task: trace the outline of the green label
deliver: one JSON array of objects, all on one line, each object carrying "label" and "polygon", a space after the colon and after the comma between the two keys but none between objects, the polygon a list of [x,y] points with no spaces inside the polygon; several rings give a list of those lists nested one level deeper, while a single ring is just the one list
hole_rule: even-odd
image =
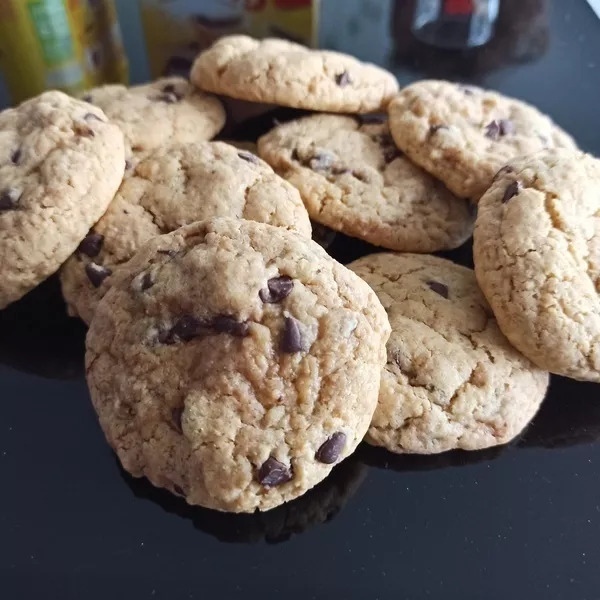
[{"label": "green label", "polygon": [[68,17],[63,0],[31,0],[28,5],[31,18],[47,65],[56,65],[74,58],[74,51]]}]

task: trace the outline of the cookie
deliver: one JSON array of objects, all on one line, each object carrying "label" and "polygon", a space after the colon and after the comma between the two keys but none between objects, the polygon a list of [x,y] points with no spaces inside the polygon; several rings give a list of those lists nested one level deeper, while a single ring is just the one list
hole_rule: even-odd
[{"label": "cookie", "polygon": [[112,121],[119,125],[123,132],[130,149],[134,154],[147,152],[170,145],[209,140],[221,130],[225,122],[225,111],[218,99],[197,89],[186,80],[179,77],[162,78],[150,83],[127,88],[122,85],[107,85],[87,91],[82,99],[101,108]]},{"label": "cookie", "polygon": [[398,89],[397,81],[392,74],[374,65],[361,62],[350,56],[337,52],[310,49],[286,40],[271,38],[259,41],[245,35],[234,35],[221,38],[207,50],[200,54],[194,63],[190,75],[191,81],[201,89],[248,101],[321,111],[361,113],[373,112],[383,109]]},{"label": "cookie", "polygon": [[379,246],[401,251],[430,252],[457,247],[470,237],[474,218],[469,203],[452,195],[445,187],[402,155],[392,140],[385,117],[370,115],[356,118],[337,115],[313,115],[280,125],[258,140],[259,155],[299,190],[312,219],[331,228]]},{"label": "cookie", "polygon": [[215,216],[242,218],[258,221],[295,230],[309,238],[311,234],[310,221],[297,190],[274,173],[270,167],[255,155],[220,142],[201,142],[169,147],[154,152],[132,168],[131,173],[124,181],[106,213],[63,267],[61,274],[63,293],[71,315],[81,317],[87,324],[91,321],[96,305],[112,284],[113,274],[149,239],[157,235],[170,232],[185,224]]},{"label": "cookie", "polygon": [[472,270],[434,256],[383,253],[367,256],[348,265],[373,288],[387,312],[393,330],[387,345],[387,363],[383,371],[378,405],[366,438],[369,443],[400,453],[432,454],[454,449],[476,450],[506,443],[519,434],[536,413],[545,395],[549,377],[514,349],[502,334],[478,286]]},{"label": "cookie", "polygon": [[500,327],[512,344],[539,366],[552,372],[577,379],[600,382],[600,161],[579,151],[550,150],[512,161],[502,169],[480,202],[475,235],[474,256],[477,278],[498,320]]},{"label": "cookie", "polygon": [[245,512],[270,509],[302,494],[327,476],[333,466],[352,453],[365,434],[376,405],[389,328],[385,312],[369,286],[326,254],[317,243],[285,229],[245,220],[213,219],[188,225],[168,235],[154,238],[134,257],[99,304],[87,337],[86,366],[91,397],[106,436],[126,470],[185,497],[188,503],[226,511]]},{"label": "cookie", "polygon": [[459,196],[478,200],[489,186],[494,175],[507,161],[517,156],[528,154],[547,148],[576,148],[573,139],[534,107],[524,102],[473,86],[463,86],[444,81],[429,80],[417,82],[405,88],[390,102],[389,109],[391,132],[397,144],[409,158],[446,184],[449,189]]},{"label": "cookie", "polygon": [[76,248],[92,225],[101,217],[112,199],[122,179],[125,165],[124,137],[117,126],[109,122],[102,111],[85,103],[53,90],[0,113],[0,298],[0,309],[18,299],[56,271]]}]

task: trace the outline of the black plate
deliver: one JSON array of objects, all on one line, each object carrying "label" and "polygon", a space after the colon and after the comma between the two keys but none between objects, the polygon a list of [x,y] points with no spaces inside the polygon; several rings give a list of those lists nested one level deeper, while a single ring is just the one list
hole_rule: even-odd
[{"label": "black plate", "polygon": [[[196,508],[122,472],[103,438],[90,404],[83,374],[84,327],[65,315],[55,278],[0,314],[0,598],[12,599],[265,598],[303,599],[320,598],[567,599],[600,598],[600,387],[554,377],[547,401],[529,429],[508,447],[475,453],[453,452],[433,457],[399,457],[364,445],[326,481],[299,500],[265,514],[234,516]],[[409,36],[406,16],[415,2],[399,0],[396,11],[380,16],[386,1],[361,2],[366,13],[350,14],[356,2],[325,1],[326,19],[339,18],[339,27],[329,27],[324,43],[371,60],[389,55],[389,64],[403,83],[424,76],[442,76],[489,86],[530,101],[554,117],[587,150],[600,154],[600,23],[584,0],[502,0],[499,33],[486,49],[444,53],[422,46]],[[366,244],[338,235],[330,251],[345,262],[374,249]],[[383,32],[395,31],[395,44],[368,30],[377,18],[388,19]],[[265,130],[271,122],[263,119],[236,133],[239,138]],[[464,264],[472,264],[469,244],[448,255]]]}]

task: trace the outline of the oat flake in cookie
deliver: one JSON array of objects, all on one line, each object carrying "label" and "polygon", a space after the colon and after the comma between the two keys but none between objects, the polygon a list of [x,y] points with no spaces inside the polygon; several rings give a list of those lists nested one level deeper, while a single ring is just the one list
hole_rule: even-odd
[{"label": "oat flake in cookie", "polygon": [[378,405],[365,441],[398,453],[432,454],[454,449],[476,450],[508,442],[521,432],[536,413],[544,397],[548,383],[548,373],[538,368],[511,346],[500,331],[491,311],[478,287],[472,270],[434,256],[386,253],[370,255],[348,265],[374,289],[386,310],[392,329],[387,346],[387,363],[383,371]]},{"label": "oat flake in cookie", "polygon": [[286,40],[271,38],[259,41],[244,35],[222,37],[207,50],[201,53],[194,63],[190,76],[193,83],[202,89],[243,100],[320,111],[361,113],[383,110],[398,88],[397,81],[392,74],[374,65],[361,62],[353,57],[337,52],[310,49]]},{"label": "oat flake in cookie", "polygon": [[600,382],[600,160],[578,151],[552,150],[513,160],[500,171],[489,189],[481,199],[474,238],[474,259],[477,278],[498,320],[499,325],[512,344],[541,367],[558,374],[578,379]]},{"label": "oat flake in cookie", "polygon": [[221,130],[225,122],[225,110],[218,99],[197,89],[186,80],[179,77],[171,77],[157,80],[147,84],[129,87],[121,85],[107,85],[90,90],[83,95],[82,99],[101,108],[112,121],[119,125],[123,132],[130,149],[128,153],[139,154],[172,145],[209,140]]},{"label": "oat flake in cookie", "polygon": [[386,117],[378,115],[364,115],[357,117],[334,115],[314,115],[279,125],[259,140],[259,154],[282,176],[298,188],[312,219],[335,230],[393,250],[420,252],[430,252],[458,247],[471,235],[473,216],[469,202],[456,197],[439,182],[408,160],[396,146],[390,134]]},{"label": "oat flake in cookie", "polygon": [[158,150],[148,155],[132,168],[130,174],[123,182],[106,213],[88,234],[61,271],[61,285],[71,315],[80,317],[89,324],[97,303],[110,287],[114,273],[129,260],[140,246],[154,236],[170,232],[183,225],[215,216],[248,219],[294,230],[309,238],[311,234],[310,221],[299,194],[293,186],[274,173],[270,167],[255,155],[245,150],[240,150],[221,142],[202,142],[194,144],[182,144]]},{"label": "oat flake in cookie", "polygon": [[415,83],[403,89],[388,105],[391,132],[397,144],[409,158],[446,184],[458,196],[478,200],[489,186],[494,175],[509,159],[548,148],[576,148],[573,140],[548,117],[532,106],[524,102],[473,86],[463,86],[444,81],[429,80]]},{"label": "oat flake in cookie", "polygon": [[87,337],[86,363],[91,397],[106,436],[127,471],[183,496],[187,502],[221,510],[239,512],[269,509],[299,496],[327,476],[333,466],[352,453],[365,434],[375,409],[389,326],[384,310],[369,286],[326,254],[318,244],[293,232],[260,223],[241,220],[215,219],[192,224],[149,242],[125,267],[98,306]]},{"label": "oat flake in cookie", "polygon": [[0,113],[0,262],[2,273],[0,284],[0,309],[18,299],[56,271],[76,248],[91,227],[105,211],[120,184],[125,169],[125,156],[123,135],[117,126],[108,122],[106,115],[99,109],[53,90]]}]

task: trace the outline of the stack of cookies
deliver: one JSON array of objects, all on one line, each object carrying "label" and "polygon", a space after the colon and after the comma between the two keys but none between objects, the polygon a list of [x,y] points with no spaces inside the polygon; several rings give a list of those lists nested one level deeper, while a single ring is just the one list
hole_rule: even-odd
[{"label": "stack of cookies", "polygon": [[[488,91],[439,81],[420,81],[400,91],[392,74],[340,53],[310,50],[287,41],[233,36],[221,39],[196,59],[189,81],[173,77],[138,87],[104,86],[78,100],[50,91],[0,115],[0,308],[16,300],[59,269],[68,312],[88,323],[86,365],[91,398],[106,436],[125,469],[196,504],[233,513],[266,510],[298,497],[323,479],[364,440],[398,453],[435,453],[453,449],[475,450],[509,442],[527,426],[545,397],[550,372],[600,382],[600,162],[578,151],[571,138],[532,106]],[[249,113],[280,106],[312,113],[275,126],[258,139],[241,145],[212,140],[226,125],[229,102],[250,103]],[[324,231],[337,231],[385,249],[343,267],[311,238],[311,221]],[[474,271],[430,254],[458,247],[470,238],[475,227]]]}]

